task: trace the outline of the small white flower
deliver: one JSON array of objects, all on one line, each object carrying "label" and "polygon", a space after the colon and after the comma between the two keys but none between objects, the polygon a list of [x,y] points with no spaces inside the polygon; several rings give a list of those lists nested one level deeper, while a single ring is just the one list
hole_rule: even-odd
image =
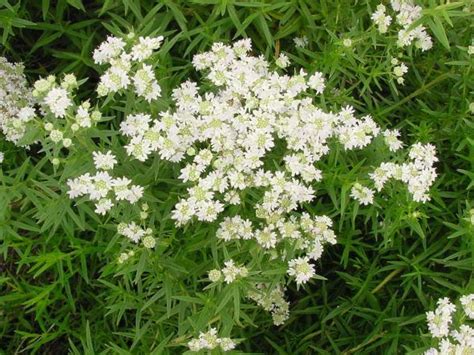
[{"label": "small white flower", "polygon": [[99,152],[93,152],[93,158],[95,167],[100,170],[109,170],[113,169],[117,161],[115,157],[110,150],[105,153],[106,154]]},{"label": "small white flower", "polygon": [[96,175],[92,177],[92,183],[89,187],[88,192],[91,200],[99,200],[106,197],[108,193],[112,188],[113,181],[112,177],[108,173],[104,171],[105,172],[100,172],[96,174]]},{"label": "small white flower", "polygon": [[255,237],[257,241],[257,243],[266,249],[274,248],[277,242],[277,240],[276,233],[270,228],[267,227],[262,230],[257,230],[255,234]]},{"label": "small white flower", "polygon": [[163,35],[158,37],[138,37],[138,43],[133,46],[131,50],[132,58],[133,60],[141,62],[148,58],[152,55],[153,51],[159,48],[163,40]]},{"label": "small white flower", "polygon": [[402,141],[397,138],[400,136],[400,132],[397,130],[384,130],[383,133],[385,143],[388,145],[390,151],[394,152],[400,149],[403,145]]},{"label": "small white flower", "polygon": [[96,206],[95,212],[101,215],[105,215],[113,206],[112,201],[109,199],[104,199],[106,198],[99,200],[99,202],[97,202],[95,206]]},{"label": "small white flower", "polygon": [[386,9],[384,5],[380,4],[379,4],[376,11],[370,16],[373,21],[378,27],[378,31],[381,33],[386,33],[390,24],[392,20],[392,18],[385,13]]},{"label": "small white flower", "polygon": [[324,91],[325,85],[325,80],[322,73],[318,72],[316,72],[312,75],[311,75],[308,81],[308,85],[313,89],[319,94],[320,94]]},{"label": "small white flower", "polygon": [[[17,145],[27,132],[29,127],[28,123],[35,117],[35,111],[33,108],[33,97],[31,88],[28,85],[26,78],[23,73],[23,65],[19,63],[9,63],[4,57],[0,57],[0,133],[4,134],[6,140],[10,141]],[[36,89],[32,91],[39,95]],[[50,84],[47,80],[44,82]]]},{"label": "small white flower", "polygon": [[351,197],[357,200],[360,204],[365,205],[372,204],[373,202],[374,195],[374,191],[369,188],[365,187],[358,183],[355,183],[352,188],[351,191]]},{"label": "small white flower", "polygon": [[218,341],[221,348],[224,352],[230,351],[230,350],[234,349],[236,345],[235,343],[232,339],[228,338],[220,338]]},{"label": "small white flower", "polygon": [[305,36],[301,36],[303,37],[297,37],[293,38],[293,42],[294,42],[296,47],[303,48],[307,47],[308,43],[308,38]]},{"label": "small white flower", "polygon": [[294,276],[298,285],[303,284],[309,281],[309,279],[315,275],[315,270],[313,265],[309,263],[309,257],[301,257],[294,259],[290,260],[288,264],[289,266],[287,273],[291,276]]},{"label": "small white flower", "polygon": [[142,198],[144,189],[143,188],[142,186],[134,185],[133,184],[127,192],[125,198],[129,203],[133,204],[137,202],[138,200]]},{"label": "small white flower", "polygon": [[217,334],[217,328],[211,328],[208,332],[204,333],[200,332],[199,337],[191,340],[187,343],[189,350],[194,352],[198,352],[202,350],[212,350],[218,347],[220,347],[222,351],[226,352],[235,348],[236,344],[232,339],[228,338],[219,338]]},{"label": "small white flower", "polygon": [[57,117],[63,118],[66,114],[66,110],[72,105],[72,101],[68,96],[68,92],[63,88],[52,88],[48,93],[44,99],[44,103],[48,106],[51,112]]},{"label": "small white flower", "polygon": [[132,241],[136,243],[138,243],[142,237],[146,235],[146,231],[144,230],[134,222],[132,222],[128,224],[120,224],[117,229],[118,233],[123,235],[128,238]]},{"label": "small white flower", "polygon": [[228,284],[233,282],[235,281],[237,277],[246,277],[248,273],[248,271],[246,267],[242,266],[240,267],[235,265],[234,261],[233,260],[229,260],[224,263],[225,266],[221,271],[224,277],[224,281]]},{"label": "small white flower", "polygon": [[399,65],[394,67],[393,71],[395,75],[395,76],[399,77],[403,77],[407,72],[408,71],[408,67],[403,63],[402,63]]},{"label": "small white flower", "polygon": [[275,63],[277,66],[283,69],[288,67],[290,65],[290,61],[288,57],[284,54],[282,52],[282,55],[281,53]]},{"label": "small white flower", "polygon": [[97,64],[103,64],[108,62],[112,59],[118,57],[122,53],[124,46],[125,48],[125,43],[122,39],[111,36],[108,36],[106,40],[94,51],[93,56],[94,62]]},{"label": "small white flower", "polygon": [[449,333],[449,328],[452,322],[452,315],[455,310],[455,306],[450,302],[448,298],[445,298],[438,300],[438,308],[434,312],[430,311],[426,313],[429,331],[435,337],[439,338],[447,336]]},{"label": "small white flower", "polygon": [[138,95],[143,97],[149,102],[158,98],[161,94],[161,89],[155,78],[155,76],[150,65],[143,65],[141,69],[137,70],[135,74],[132,79],[135,87],[135,91]]}]

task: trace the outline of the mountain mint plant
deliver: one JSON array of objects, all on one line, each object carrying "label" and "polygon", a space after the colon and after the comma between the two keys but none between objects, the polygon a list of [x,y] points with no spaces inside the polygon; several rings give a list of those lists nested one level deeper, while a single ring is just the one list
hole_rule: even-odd
[{"label": "mountain mint plant", "polygon": [[[470,199],[472,190],[472,102],[467,97],[472,59],[472,42],[452,44],[449,55],[442,55],[457,33],[446,34],[441,24],[465,20],[470,7],[465,1],[427,4],[410,0],[374,1],[335,10],[333,2],[284,1],[264,2],[168,2],[162,4],[134,1],[91,5],[104,27],[91,28],[96,21],[48,23],[52,12],[59,19],[63,10],[75,16],[86,6],[79,0],[57,5],[42,2],[43,22],[32,29],[42,33],[26,59],[27,66],[0,57],[0,205],[1,271],[2,327],[7,340],[22,338],[14,347],[0,343],[9,352],[125,353],[345,353],[471,354],[474,350],[472,272],[473,203]],[[71,31],[77,34],[65,46],[81,44],[80,53],[51,50],[52,63],[75,59],[68,66],[38,65],[29,57],[58,36],[68,38]],[[0,18],[5,18],[4,43],[14,30],[27,37],[35,17],[9,18],[26,6],[22,0],[18,5],[0,5]],[[429,336],[412,333],[424,321],[419,306],[429,304],[428,296],[439,298],[436,309],[426,313]],[[20,305],[28,316],[15,323],[15,311]],[[439,99],[445,90],[454,93],[449,105]],[[449,299],[455,292],[463,294],[456,306]],[[461,195],[451,188],[460,180],[464,185]],[[452,140],[452,132],[464,131],[466,137]],[[80,324],[80,330],[67,331],[69,322]],[[123,18],[113,11],[124,9]],[[136,16],[138,25],[127,22]]]}]

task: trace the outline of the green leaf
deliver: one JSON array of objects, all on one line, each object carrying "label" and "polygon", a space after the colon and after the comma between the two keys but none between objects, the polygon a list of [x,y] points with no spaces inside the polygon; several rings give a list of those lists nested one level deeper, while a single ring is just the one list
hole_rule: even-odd
[{"label": "green leaf", "polygon": [[435,36],[439,41],[446,49],[450,50],[450,47],[448,39],[445,30],[441,21],[438,16],[433,16],[432,18],[428,20],[428,24],[430,27]]},{"label": "green leaf", "polygon": [[85,11],[84,4],[83,6],[82,0],[67,0],[67,3],[72,6],[79,10]]}]

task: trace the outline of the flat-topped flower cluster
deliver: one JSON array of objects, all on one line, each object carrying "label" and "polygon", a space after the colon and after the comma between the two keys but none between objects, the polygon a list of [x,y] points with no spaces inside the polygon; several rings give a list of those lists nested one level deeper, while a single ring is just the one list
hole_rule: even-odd
[{"label": "flat-topped flower cluster", "polygon": [[[281,55],[273,65],[263,57],[251,55],[251,41],[246,39],[230,45],[215,42],[210,51],[194,56],[193,63],[195,69],[204,73],[204,86],[188,80],[172,91],[173,107],[155,117],[148,111],[131,111],[120,124],[120,132],[127,140],[125,150],[129,156],[143,162],[155,153],[163,160],[182,164],[179,178],[188,185],[187,192],[174,206],[172,217],[178,227],[197,221],[218,223],[216,237],[219,244],[232,251],[214,262],[221,268],[208,271],[210,287],[238,287],[234,283],[244,285],[245,295],[271,314],[275,325],[282,325],[289,318],[289,303],[285,298],[285,283],[288,276],[300,287],[316,276],[316,261],[320,260],[326,246],[337,243],[332,220],[327,216],[309,212],[308,206],[316,200],[316,188],[326,173],[318,168],[334,147],[341,147],[342,151],[361,150],[377,139],[383,141],[391,155],[399,154],[403,146],[399,131],[381,129],[369,114],[359,118],[350,105],[333,111],[322,110],[315,102],[315,98],[323,94],[327,83],[323,73],[298,71],[291,75],[284,71],[292,65],[287,55]],[[123,38],[109,36],[93,53],[95,64],[108,65],[97,88],[99,96],[107,96],[106,102],[114,100],[114,94],[133,94],[149,103],[162,94],[151,61],[153,53],[162,43],[163,37],[138,37],[131,35]],[[82,84],[70,73],[58,81],[53,75],[39,80],[34,84],[33,95],[43,117],[40,126],[44,128],[46,144],[52,144],[56,153],[79,144],[78,133],[92,127],[103,115],[87,100],[76,104],[74,91]],[[373,188],[355,180],[350,195],[362,205],[370,205],[389,180],[397,180],[406,184],[414,201],[423,202],[429,200],[429,190],[437,176],[434,165],[437,160],[434,145],[417,143],[409,148],[407,163],[383,162],[365,179],[373,183]],[[112,173],[118,162],[112,151],[93,151],[95,171],[67,180],[70,199],[82,197],[94,202],[96,214],[104,215],[123,200],[135,205],[144,196],[144,187],[133,184],[129,177],[117,177]],[[152,249],[156,243],[152,229],[145,224],[149,211],[146,202],[140,214],[141,224],[127,219],[117,221],[117,232],[133,243]],[[236,345],[230,338],[219,338],[214,328],[187,343],[191,350],[233,349]],[[17,109],[3,115],[3,121],[13,122],[23,108],[17,105]],[[122,264],[134,256],[134,251],[121,253],[117,261]],[[18,131],[16,136],[2,126],[2,130],[14,140],[27,130]],[[402,67],[396,71],[401,78],[406,70]],[[276,271],[265,276],[268,267],[274,267]],[[252,250],[259,258],[243,251]],[[399,23],[409,23],[400,16]],[[400,5],[399,14],[407,9]]]},{"label": "flat-topped flower cluster", "polygon": [[[307,74],[302,70],[294,75],[283,74],[271,69],[271,64],[262,57],[250,56],[251,44],[249,40],[241,40],[232,45],[214,44],[211,51],[196,55],[192,61],[196,69],[205,72],[205,77],[216,89],[203,92],[195,82],[187,81],[172,92],[176,109],[161,113],[157,119],[146,113],[131,113],[121,124],[121,133],[130,139],[126,147],[128,154],[143,162],[155,151],[161,158],[174,162],[186,161],[179,178],[191,184],[187,196],[176,204],[173,217],[178,225],[183,225],[195,219],[208,222],[216,221],[228,205],[238,205],[249,190],[255,193],[254,209],[257,222],[236,215],[224,217],[217,234],[218,238],[228,241],[239,239],[256,241],[263,251],[278,251],[281,257],[302,253],[298,257],[288,259],[288,273],[296,278],[298,284],[307,282],[316,272],[309,260],[316,260],[322,255],[324,243],[335,244],[335,237],[330,227],[333,222],[326,216],[313,217],[305,213],[294,213],[297,209],[315,199],[314,184],[322,180],[322,173],[316,165],[329,152],[331,143],[335,142],[350,150],[366,147],[382,131],[370,116],[357,118],[352,107],[346,107],[338,112],[324,112],[313,103],[313,97],[323,92],[325,81],[322,73]],[[432,164],[436,159],[431,146],[416,145],[409,151],[413,162],[400,166],[390,162],[378,169],[374,177],[378,190],[390,178],[396,178],[407,183],[415,200],[424,201],[428,199],[426,192],[431,185],[435,176]],[[393,153],[403,147],[397,130],[384,130],[383,139]],[[374,191],[357,184],[352,195],[363,203],[372,203]],[[276,145],[286,147],[280,155],[274,157]],[[432,155],[423,158],[425,151]]]}]

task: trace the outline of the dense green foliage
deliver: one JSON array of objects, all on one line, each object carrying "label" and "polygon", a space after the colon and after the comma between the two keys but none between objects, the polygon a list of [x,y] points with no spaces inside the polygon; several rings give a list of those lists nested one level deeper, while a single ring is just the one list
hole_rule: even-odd
[{"label": "dense green foliage", "polygon": [[[282,0],[266,1],[200,0],[189,1],[89,0],[21,0],[15,6],[0,0],[1,53],[11,60],[24,62],[29,80],[51,73],[73,72],[79,77],[88,76],[90,80],[80,87],[79,97],[92,97],[100,71],[91,58],[91,51],[110,33],[160,34],[166,38],[159,55],[158,77],[164,94],[156,106],[156,112],[167,107],[172,88],[189,77],[197,77],[191,65],[192,55],[208,49],[216,41],[228,42],[243,37],[251,37],[255,51],[271,59],[281,52],[288,53],[294,68],[325,72],[328,86],[320,104],[329,110],[351,103],[360,114],[371,114],[380,125],[400,129],[405,143],[430,142],[438,148],[437,179],[428,204],[409,203],[399,189],[388,190],[386,205],[359,206],[348,198],[353,177],[365,173],[357,163],[362,160],[375,163],[384,159],[377,146],[365,153],[352,152],[341,157],[332,150],[323,171],[327,174],[311,211],[331,216],[339,243],[326,251],[316,270],[326,280],[315,280],[298,290],[293,282],[288,284],[291,317],[283,327],[271,326],[268,314],[252,306],[241,306],[245,299],[231,288],[210,298],[202,278],[214,266],[216,224],[195,223],[183,229],[175,227],[169,213],[186,187],[178,181],[179,167],[156,158],[144,164],[119,156],[124,163],[120,169],[145,187],[159,241],[155,250],[138,250],[134,262],[118,267],[116,259],[123,247],[109,218],[97,216],[87,204],[70,200],[65,194],[64,181],[83,172],[90,166],[90,151],[78,151],[57,170],[36,145],[26,150],[0,140],[5,159],[0,170],[0,348],[3,353],[80,354],[113,353],[126,354],[181,353],[190,329],[199,329],[217,311],[224,320],[246,316],[255,326],[232,330],[232,338],[241,340],[238,351],[258,353],[329,354],[403,353],[429,347],[424,313],[442,296],[454,297],[474,291],[473,275],[474,231],[470,213],[474,206],[474,131],[472,95],[474,87],[473,58],[466,50],[472,43],[472,2],[425,1],[424,22],[435,42],[432,50],[407,52],[400,59],[410,66],[403,86],[395,84],[391,72],[390,57],[398,55],[393,36],[378,33],[369,19],[378,2],[370,1]],[[112,144],[121,138],[111,128],[117,128],[123,114],[106,105],[103,113],[111,120],[94,131],[91,138]],[[310,40],[307,48],[295,48],[292,38],[304,35]],[[350,49],[341,43],[346,38],[353,40]]]}]

